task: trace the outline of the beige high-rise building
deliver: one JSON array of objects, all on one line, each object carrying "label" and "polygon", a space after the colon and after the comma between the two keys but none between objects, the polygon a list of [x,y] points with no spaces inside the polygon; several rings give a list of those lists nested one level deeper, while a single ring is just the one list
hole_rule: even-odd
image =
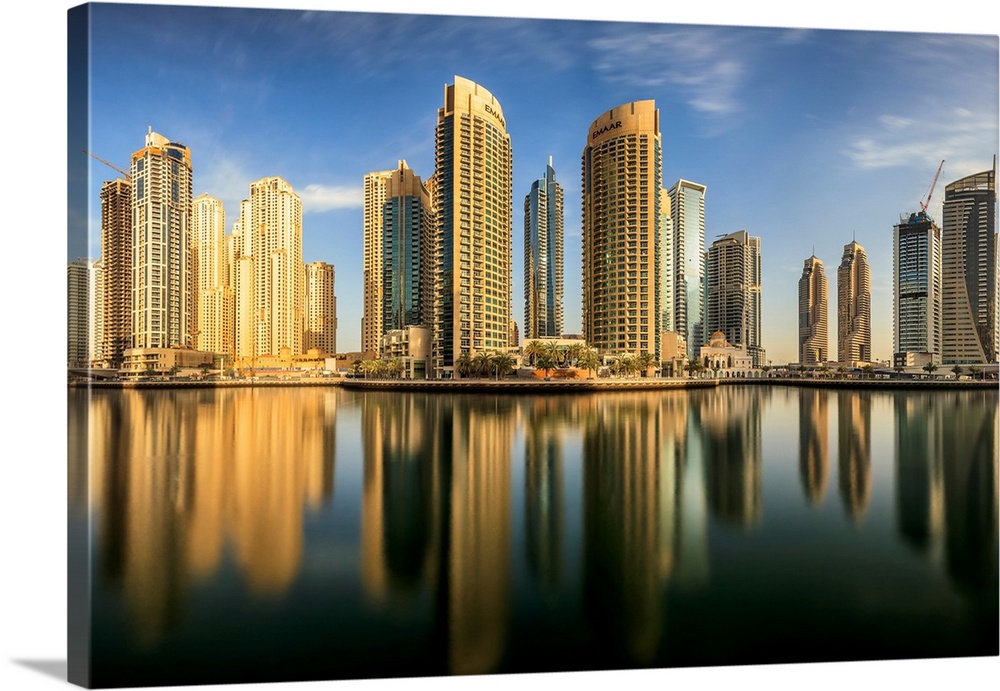
[{"label": "beige high-rise building", "polygon": [[814,255],[805,260],[802,275],[799,282],[799,361],[801,365],[809,367],[823,365],[828,361],[828,286],[822,261]]},{"label": "beige high-rise building", "polygon": [[254,287],[252,244],[252,233],[244,227],[243,218],[250,220],[252,213],[250,200],[242,200],[240,208],[240,219],[234,223],[232,234],[226,237],[226,254],[229,277],[228,281],[232,293],[233,309],[233,337],[234,355],[242,361],[249,361],[256,357],[255,338]]},{"label": "beige high-rise building", "polygon": [[132,212],[131,196],[132,185],[123,178],[104,182],[100,195],[101,203],[102,299],[102,343],[99,356],[109,367],[116,368],[122,364],[124,350],[132,347]]},{"label": "beige high-rise building", "polygon": [[848,367],[859,366],[871,362],[871,273],[865,249],[854,240],[844,247],[844,253],[837,273],[838,285],[838,362]]},{"label": "beige high-rise building", "polygon": [[[363,313],[361,327],[361,352],[378,353],[384,332],[383,323],[383,241],[384,227],[383,214],[386,197],[386,188],[396,169],[368,173],[364,178],[363,255]],[[398,169],[408,169],[404,161],[399,161]]]},{"label": "beige high-rise building", "polygon": [[605,112],[591,124],[582,156],[583,288],[583,330],[586,341],[601,353],[647,352],[659,359],[661,331],[661,224],[662,150],[658,111],[653,100],[628,103]]},{"label": "beige high-rise building", "polygon": [[305,267],[302,257],[302,202],[289,183],[279,177],[266,177],[250,184],[250,198],[241,204],[241,217],[233,232],[235,270],[236,324],[237,357],[247,366],[247,358],[254,359],[264,355],[277,355],[286,347],[294,354],[302,354],[305,319]]},{"label": "beige high-rise building", "polygon": [[192,201],[192,223],[197,272],[198,317],[197,350],[226,354],[233,354],[234,316],[224,233],[225,229],[225,214],[222,201],[203,193]]},{"label": "beige high-rise building", "polygon": [[150,348],[180,346],[193,347],[197,326],[196,294],[190,218],[193,173],[190,149],[183,144],[171,141],[150,128],[145,139],[145,146],[131,155],[133,265],[132,272],[132,327],[134,348]]},{"label": "beige high-rise building", "polygon": [[337,319],[335,288],[335,272],[334,265],[319,261],[306,264],[307,290],[306,298],[307,306],[306,328],[304,350],[317,349],[330,356],[336,353],[336,341]]},{"label": "beige high-rise building", "polygon": [[472,354],[506,349],[509,343],[512,291],[512,149],[501,105],[489,91],[472,81],[456,76],[454,84],[445,86],[443,107],[438,110],[435,143],[435,179],[429,187],[437,196],[431,203],[437,212],[433,358],[437,376],[453,376],[455,361],[464,353]]},{"label": "beige high-rise building", "polygon": [[999,321],[998,316],[998,244],[996,226],[996,158],[991,169],[965,177],[946,185],[941,234],[942,282],[942,341],[941,360],[943,364],[984,364],[998,362]]}]

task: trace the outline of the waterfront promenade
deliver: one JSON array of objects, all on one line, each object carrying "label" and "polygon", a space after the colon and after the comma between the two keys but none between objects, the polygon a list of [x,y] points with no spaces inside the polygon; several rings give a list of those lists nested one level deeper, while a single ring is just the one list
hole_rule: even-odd
[{"label": "waterfront promenade", "polygon": [[782,386],[863,390],[961,390],[990,389],[1000,392],[997,380],[911,379],[855,379],[782,377],[741,379],[711,378],[609,378],[544,380],[527,378],[440,380],[365,379],[360,378],[319,377],[302,379],[230,380],[156,380],[152,381],[82,380],[70,381],[69,387],[103,389],[225,388],[280,387],[340,387],[353,390],[444,392],[485,392],[546,394],[603,391],[668,390],[713,388],[720,386]]}]

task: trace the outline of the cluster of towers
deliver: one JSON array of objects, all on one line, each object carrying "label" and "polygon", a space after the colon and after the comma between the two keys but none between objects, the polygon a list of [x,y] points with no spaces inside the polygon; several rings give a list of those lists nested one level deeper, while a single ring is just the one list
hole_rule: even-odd
[{"label": "cluster of towers", "polygon": [[[453,377],[458,357],[513,348],[519,337],[512,310],[512,148],[501,106],[494,96],[480,85],[458,76],[446,88],[435,131],[435,170],[425,183],[401,160],[396,169],[369,173],[364,180],[364,309],[361,350],[384,355],[387,343],[406,329],[423,329],[429,334],[428,375]],[[605,112],[590,126],[582,156],[582,311],[584,340],[602,354],[648,352],[660,360],[667,356],[663,341],[668,335],[681,357],[694,358],[709,334],[721,330],[729,342],[752,353],[757,366],[764,358],[760,337],[760,240],[743,231],[722,238],[705,251],[704,185],[684,180],[665,190],[662,179],[662,140],[654,101],[631,102]],[[550,157],[543,175],[533,182],[524,200],[524,339],[559,338],[563,329],[564,195]]]},{"label": "cluster of towers", "polygon": [[[893,365],[902,368],[946,364],[992,364],[998,361],[998,269],[996,219],[996,163],[992,169],[959,179],[946,186],[941,228],[925,210],[902,216],[893,230]],[[837,333],[837,361],[850,367],[871,361],[871,273],[864,248],[853,241],[846,246],[838,272]],[[822,261],[812,256],[805,261],[799,285],[799,364],[816,367],[828,361],[827,284]]]},{"label": "cluster of towers", "polygon": [[193,168],[190,149],[149,129],[143,147],[132,154],[130,168],[121,178],[105,182],[101,191],[101,257],[98,261],[81,260],[69,263],[70,295],[88,294],[88,298],[70,310],[70,364],[101,364],[118,370],[131,361],[153,362],[162,349],[186,349],[228,358],[232,365],[248,367],[262,356],[299,355],[312,349],[329,354],[336,353],[336,300],[334,294],[334,267],[324,262],[304,263],[302,256],[302,201],[284,179],[268,176],[251,184],[249,197],[243,201],[231,233],[226,236],[224,203],[206,193],[192,199]]}]

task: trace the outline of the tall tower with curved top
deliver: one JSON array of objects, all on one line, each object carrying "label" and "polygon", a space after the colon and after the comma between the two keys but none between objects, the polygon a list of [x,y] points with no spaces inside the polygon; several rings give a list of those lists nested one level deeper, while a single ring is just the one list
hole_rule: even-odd
[{"label": "tall tower with curved top", "polygon": [[996,205],[996,162],[995,157],[993,168],[958,180],[946,186],[943,209],[942,240],[942,360],[943,364],[964,363],[996,363],[998,356],[997,256]]},{"label": "tall tower with curved top", "polygon": [[601,353],[648,352],[659,360],[662,314],[660,281],[662,154],[659,113],[653,100],[626,103],[602,114],[590,126],[582,156],[583,286],[583,330],[586,341]]},{"label": "tall tower with curved top", "polygon": [[437,376],[456,376],[455,363],[462,355],[505,350],[509,343],[512,291],[512,148],[500,102],[488,90],[470,80],[456,76],[454,84],[445,86],[443,107],[438,110],[435,140],[434,207],[437,212],[435,251],[435,269],[433,358]]}]

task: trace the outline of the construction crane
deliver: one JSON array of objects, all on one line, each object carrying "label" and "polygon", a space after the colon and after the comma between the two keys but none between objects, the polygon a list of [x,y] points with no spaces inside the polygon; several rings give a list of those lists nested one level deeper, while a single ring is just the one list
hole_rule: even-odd
[{"label": "construction crane", "polygon": [[925,214],[930,203],[930,200],[944,164],[946,160],[942,160],[933,181],[926,198],[926,201],[919,202],[922,212]]},{"label": "construction crane", "polygon": [[129,173],[121,169],[102,158],[84,149],[84,152],[99,161],[116,171],[125,177],[126,181],[130,181],[130,177]]}]

